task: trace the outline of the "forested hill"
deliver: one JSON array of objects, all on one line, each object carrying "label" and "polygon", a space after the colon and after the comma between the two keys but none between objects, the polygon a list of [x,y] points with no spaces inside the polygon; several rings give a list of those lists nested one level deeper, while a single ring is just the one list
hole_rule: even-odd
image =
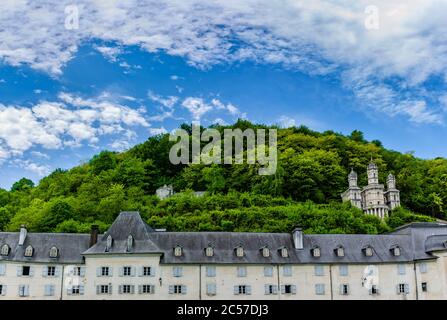
[{"label": "forested hill", "polygon": [[[443,158],[428,160],[419,159],[410,154],[404,154],[384,148],[380,141],[365,141],[361,132],[355,130],[350,136],[346,136],[330,131],[319,133],[304,127],[278,129],[278,169],[274,176],[258,176],[257,166],[243,165],[198,165],[184,166],[171,164],[168,157],[172,145],[167,134],[153,137],[123,153],[103,151],[86,163],[68,170],[57,170],[41,180],[37,186],[25,178],[14,184],[10,191],[0,190],[0,229],[15,231],[24,223],[33,231],[86,232],[92,223],[99,224],[103,231],[122,210],[138,210],[152,226],[177,230],[274,231],[289,232],[295,224],[303,226],[307,232],[373,233],[386,231],[406,222],[430,220],[434,217],[443,218],[447,203],[447,160]],[[347,188],[347,175],[352,167],[359,175],[359,185],[366,185],[366,167],[372,157],[380,169],[380,182],[385,182],[387,174],[391,171],[396,177],[404,209],[399,209],[384,223],[373,217],[364,215],[358,210],[340,202],[340,193]],[[177,192],[186,191],[160,202],[154,195],[156,188],[165,184],[172,184]],[[226,128],[273,128],[240,120],[232,126],[214,126],[222,132]],[[198,198],[186,190],[208,191],[204,197]]]}]

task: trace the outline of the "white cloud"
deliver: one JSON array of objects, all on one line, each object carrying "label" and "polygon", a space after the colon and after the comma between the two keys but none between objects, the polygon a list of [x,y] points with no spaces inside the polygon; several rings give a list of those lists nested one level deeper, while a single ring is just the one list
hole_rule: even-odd
[{"label": "white cloud", "polygon": [[[342,73],[343,84],[355,93],[362,106],[377,113],[388,109],[390,116],[404,116],[415,122],[440,122],[443,114],[429,103],[421,89],[428,89],[424,82],[434,75],[447,80],[447,47],[445,43],[447,2],[435,0],[394,1],[376,0],[373,4],[379,8],[379,30],[369,30],[365,28],[365,8],[372,3],[368,0],[348,0],[344,1],[316,0],[311,1],[211,0],[128,1],[124,2],[77,0],[81,18],[79,30],[65,30],[64,25],[64,7],[68,1],[48,0],[44,3],[22,0],[2,2],[2,14],[0,18],[0,59],[11,65],[29,64],[31,67],[58,75],[63,67],[73,56],[83,41],[94,39],[104,40],[108,43],[117,42],[119,46],[136,45],[146,51],[155,52],[162,50],[168,54],[185,57],[190,64],[205,68],[214,64],[248,60],[260,63],[270,63],[279,64],[311,74]],[[374,92],[377,88],[391,91],[386,105],[377,105],[368,92]],[[118,54],[117,49],[108,45],[98,47],[103,54],[113,59]]]},{"label": "white cloud", "polygon": [[295,126],[296,124],[296,123],[295,119],[291,118],[287,116],[283,115],[278,120],[278,124],[282,127],[286,128]]},{"label": "white cloud", "polygon": [[38,151],[33,151],[30,153],[33,157],[38,158],[47,159],[47,160],[51,158],[46,154]]},{"label": "white cloud", "polygon": [[178,102],[179,98],[175,96],[171,96],[163,97],[154,93],[155,92],[149,91],[148,94],[148,98],[164,107],[169,108],[167,109],[172,109],[177,102]]},{"label": "white cloud", "polygon": [[163,127],[159,127],[161,128],[149,128],[149,131],[150,135],[155,135],[167,133],[167,130]]},{"label": "white cloud", "polygon": [[212,106],[204,102],[205,101],[201,98],[192,97],[188,97],[182,102],[182,106],[186,108],[191,114],[192,117],[194,121],[199,121],[202,116],[206,113],[212,110],[213,108]]},{"label": "white cloud", "polygon": [[[97,50],[110,61],[112,62],[116,62],[117,60],[117,56],[120,54],[122,54],[122,49],[118,47],[97,46],[96,46],[95,47],[96,51]],[[122,64],[121,62],[120,66]]]},{"label": "white cloud", "polygon": [[23,169],[34,173],[41,177],[48,175],[51,171],[51,168],[47,165],[43,165],[35,163],[29,160],[16,159],[12,161],[12,165]]},{"label": "white cloud", "polygon": [[[66,93],[61,93],[58,101],[41,101],[31,108],[12,105],[8,106],[0,105],[0,161],[13,157],[20,157],[27,151],[37,146],[47,149],[60,149],[67,146],[76,147],[85,144],[95,146],[103,135],[119,136],[122,141],[133,141],[136,137],[136,133],[130,128],[139,127],[150,127],[142,109],[136,110],[112,100],[112,95],[105,93],[95,99],[85,99]],[[35,170],[39,170],[39,168],[31,166]],[[41,153],[34,152],[35,156]]]}]

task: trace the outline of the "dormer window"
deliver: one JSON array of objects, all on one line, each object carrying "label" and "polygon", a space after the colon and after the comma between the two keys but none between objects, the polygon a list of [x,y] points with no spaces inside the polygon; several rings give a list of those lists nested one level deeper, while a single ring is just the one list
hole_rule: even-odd
[{"label": "dormer window", "polygon": [[208,246],[205,250],[205,255],[208,257],[212,257],[214,254],[214,250],[212,246]]},{"label": "dormer window", "polygon": [[321,251],[319,247],[315,247],[311,249],[311,253],[313,257],[317,258],[321,256]]},{"label": "dormer window", "polygon": [[336,255],[339,257],[344,257],[345,254],[344,249],[342,246],[337,247],[335,250],[334,249]]},{"label": "dormer window", "polygon": [[244,250],[242,246],[237,246],[235,250],[237,258],[238,257],[243,257],[244,255]]},{"label": "dormer window", "polygon": [[174,256],[178,257],[182,256],[182,247],[180,246],[176,246],[174,249]]},{"label": "dormer window", "polygon": [[396,256],[400,256],[401,254],[401,250],[399,246],[393,246],[391,249],[393,255]]},{"label": "dormer window", "polygon": [[270,249],[267,247],[263,247],[262,249],[261,247],[262,255],[262,256],[266,258],[269,257],[270,257]]},{"label": "dormer window", "polygon": [[288,253],[288,249],[285,247],[283,247],[279,249],[281,257],[286,258],[289,256]]},{"label": "dormer window", "polygon": [[370,246],[368,246],[363,249],[365,256],[369,257],[373,256],[373,248]]},{"label": "dormer window", "polygon": [[126,251],[128,252],[132,251],[133,243],[133,239],[132,235],[129,235],[127,239],[127,246]]},{"label": "dormer window", "polygon": [[54,246],[52,247],[51,248],[49,254],[51,258],[57,258],[58,256],[58,248]]},{"label": "dormer window", "polygon": [[32,246],[30,244],[25,250],[24,256],[25,255],[27,257],[31,257],[33,256],[33,252],[34,250]]},{"label": "dormer window", "polygon": [[1,248],[1,254],[2,256],[6,256],[9,255],[10,249],[10,247],[6,244],[4,244]]},{"label": "dormer window", "polygon": [[105,251],[108,252],[109,252],[112,246],[113,239],[112,239],[111,235],[108,235],[107,239],[106,240],[106,246]]}]

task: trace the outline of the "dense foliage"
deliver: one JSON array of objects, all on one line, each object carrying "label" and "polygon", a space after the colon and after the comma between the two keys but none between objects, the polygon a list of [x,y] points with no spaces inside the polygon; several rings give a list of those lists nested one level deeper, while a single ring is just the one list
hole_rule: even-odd
[{"label": "dense foliage", "polygon": [[[174,165],[169,162],[169,150],[174,143],[169,141],[168,135],[155,136],[123,153],[104,151],[94,157],[87,163],[68,170],[58,169],[34,186],[33,182],[24,178],[15,183],[9,191],[0,189],[0,230],[17,230],[22,223],[34,231],[87,232],[93,222],[103,230],[112,223],[119,212],[125,210],[138,210],[152,226],[172,230],[273,231],[289,231],[296,225],[302,225],[307,232],[326,233],[372,233],[383,232],[410,221],[429,221],[435,218],[444,218],[447,204],[447,160],[443,158],[428,160],[418,159],[410,153],[405,154],[385,149],[379,141],[366,142],[361,131],[354,131],[349,137],[330,131],[319,133],[304,127],[278,129],[278,168],[276,174],[271,176],[261,176],[257,174],[258,166],[246,165]],[[389,171],[395,174],[404,209],[395,210],[385,223],[374,217],[364,215],[357,209],[341,203],[339,194],[347,188],[347,175],[351,167],[359,173],[359,185],[366,184],[366,166],[372,157],[380,168],[380,181],[384,182]],[[165,184],[172,184],[176,191],[185,191],[171,198],[161,201],[154,196],[155,190]],[[221,132],[226,128],[270,128],[240,120],[232,126],[213,126]],[[186,190],[206,190],[208,194],[199,198]],[[184,129],[191,130],[187,125],[182,125]]]}]

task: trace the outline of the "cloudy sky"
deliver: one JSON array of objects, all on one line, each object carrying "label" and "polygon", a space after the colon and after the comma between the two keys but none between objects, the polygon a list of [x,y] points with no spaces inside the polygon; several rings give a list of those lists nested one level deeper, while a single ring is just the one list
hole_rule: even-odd
[{"label": "cloudy sky", "polygon": [[233,122],[239,117],[262,123],[274,123],[284,126],[303,124],[320,131],[330,129],[347,134],[356,129],[362,130],[368,139],[380,139],[386,147],[428,158],[447,155],[446,133],[447,89],[447,2],[434,0],[410,1],[314,0],[310,1],[266,0],[174,0],[166,1],[136,0],[120,1],[2,0],[0,18],[0,187],[9,188],[13,182],[24,176],[36,181],[56,168],[69,168],[85,161],[102,149],[123,150],[156,134],[169,131],[183,122],[199,121],[204,125]]}]

